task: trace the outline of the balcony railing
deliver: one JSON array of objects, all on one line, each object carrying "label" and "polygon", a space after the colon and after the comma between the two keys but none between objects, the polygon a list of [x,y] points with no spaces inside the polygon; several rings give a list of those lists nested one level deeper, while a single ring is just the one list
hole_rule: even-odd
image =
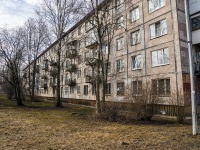
[{"label": "balcony railing", "polygon": [[52,87],[56,87],[56,83],[50,82],[50,86]]},{"label": "balcony railing", "polygon": [[51,69],[50,72],[50,76],[55,77],[56,77],[58,72],[57,69]]},{"label": "balcony railing", "polygon": [[69,78],[71,79],[66,79],[65,81],[65,85],[74,86],[76,85],[76,79],[75,79]]},{"label": "balcony railing", "polygon": [[77,55],[77,50],[72,48],[72,49],[67,50],[66,53],[66,58],[75,58]]},{"label": "balcony railing", "polygon": [[47,79],[49,77],[45,74],[44,74],[42,75],[41,76],[42,79]]},{"label": "balcony railing", "polygon": [[70,64],[66,66],[66,71],[69,72],[75,72],[77,68],[75,64]]},{"label": "balcony railing", "polygon": [[96,48],[98,46],[98,42],[95,40],[86,40],[86,46],[84,47],[91,49]]},{"label": "balcony railing", "polygon": [[92,66],[97,64],[98,62],[97,56],[95,55],[88,55],[90,56],[86,56],[85,59],[85,64],[88,65]]}]

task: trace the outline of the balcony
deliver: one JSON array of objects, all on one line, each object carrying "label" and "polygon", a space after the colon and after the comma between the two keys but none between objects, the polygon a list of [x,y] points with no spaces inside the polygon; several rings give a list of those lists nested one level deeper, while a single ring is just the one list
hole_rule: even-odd
[{"label": "balcony", "polygon": [[50,82],[50,86],[53,88],[54,87],[56,87],[56,83]]},{"label": "balcony", "polygon": [[66,53],[66,58],[75,58],[77,55],[77,50],[72,48],[72,49],[67,50]]},{"label": "balcony", "polygon": [[27,73],[24,73],[23,76],[24,79],[28,78],[27,77]]},{"label": "balcony", "polygon": [[47,83],[43,83],[45,84],[42,84],[42,88],[44,88],[46,90],[48,87]]},{"label": "balcony", "polygon": [[76,79],[69,78],[71,79],[66,79],[65,81],[65,85],[71,86],[75,86],[76,84]]},{"label": "balcony", "polygon": [[48,60],[48,58],[44,58],[43,61],[47,62]]},{"label": "balcony", "polygon": [[89,49],[93,49],[97,47],[98,46],[98,42],[95,40],[86,40],[86,46],[85,47]]},{"label": "balcony", "polygon": [[96,83],[96,79],[93,77],[89,75],[86,75],[85,78],[85,83],[95,84]]},{"label": "balcony", "polygon": [[97,56],[95,55],[96,56],[92,55],[88,55],[90,56],[86,56],[85,59],[85,64],[88,65],[93,66],[97,64],[98,62]]},{"label": "balcony", "polygon": [[42,75],[41,76],[42,79],[47,79],[49,77],[45,74],[44,74]]},{"label": "balcony", "polygon": [[58,72],[57,69],[51,69],[50,72],[50,76],[55,77],[56,77]]},{"label": "balcony", "polygon": [[57,61],[53,61],[53,59],[50,63],[50,66],[54,67],[57,66]]},{"label": "balcony", "polygon": [[42,69],[42,70],[47,71],[48,71],[48,65],[44,65]]},{"label": "balcony", "polygon": [[194,63],[195,69],[195,75],[200,75],[200,63],[198,62],[199,63]]},{"label": "balcony", "polygon": [[75,72],[77,68],[75,64],[70,64],[66,66],[66,72]]}]

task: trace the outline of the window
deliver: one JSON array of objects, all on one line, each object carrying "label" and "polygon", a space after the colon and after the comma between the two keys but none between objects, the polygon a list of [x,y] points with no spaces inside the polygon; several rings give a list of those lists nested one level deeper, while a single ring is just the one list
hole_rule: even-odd
[{"label": "window", "polygon": [[152,67],[162,65],[169,64],[169,49],[168,48],[164,48],[166,49],[162,49],[157,51],[152,51],[151,54]]},{"label": "window", "polygon": [[141,55],[135,55],[137,56],[132,56],[132,69],[141,69],[142,67],[142,60]]},{"label": "window", "polygon": [[123,49],[124,47],[124,40],[122,36],[120,39],[119,37],[116,41],[116,49],[119,50]]},{"label": "window", "polygon": [[160,79],[156,80],[152,80],[152,90],[153,94],[161,96],[166,96],[170,95],[170,79]]},{"label": "window", "polygon": [[88,85],[84,85],[84,95],[88,95]]},{"label": "window", "polygon": [[95,95],[96,93],[96,85],[94,85],[96,84],[92,85],[92,95]]},{"label": "window", "polygon": [[80,86],[77,86],[77,94],[80,94]]},{"label": "window", "polygon": [[79,26],[78,29],[78,35],[81,35],[83,33],[82,30],[82,26]]},{"label": "window", "polygon": [[131,33],[131,43],[132,45],[136,45],[136,44],[140,43],[140,30],[138,30],[136,31]]},{"label": "window", "polygon": [[166,20],[162,20],[158,22],[157,22],[154,24],[150,25],[150,39],[152,39],[163,35],[167,34],[167,25]]},{"label": "window", "polygon": [[104,63],[104,73],[106,73],[106,69],[107,69],[107,73],[111,73],[111,63],[109,61],[108,63]]},{"label": "window", "polygon": [[102,48],[103,54],[108,54],[108,44],[106,44],[108,43],[104,44]]},{"label": "window", "polygon": [[130,11],[130,18],[131,22],[133,22],[139,19],[139,7],[135,8]]},{"label": "window", "polygon": [[82,77],[81,76],[81,70],[78,70],[78,78]]},{"label": "window", "polygon": [[142,81],[133,81],[132,84],[132,89],[133,91],[132,90],[133,95],[138,95],[142,94]]},{"label": "window", "polygon": [[70,94],[74,94],[74,86],[70,86]]},{"label": "window", "polygon": [[116,28],[118,29],[122,27],[123,26],[123,22],[124,20],[122,15],[121,17],[117,18],[116,21]]},{"label": "window", "polygon": [[117,83],[117,95],[119,95],[123,96],[124,94],[124,83]]},{"label": "window", "polygon": [[81,55],[79,55],[78,58],[78,64],[81,64],[82,63],[81,59]]},{"label": "window", "polygon": [[117,66],[116,70],[117,68],[117,72],[123,72],[124,70],[124,61],[121,59],[120,59],[116,61]]},{"label": "window", "polygon": [[105,89],[105,93],[106,95],[110,95],[111,93],[111,83],[107,83]]},{"label": "window", "polygon": [[153,12],[158,9],[164,6],[165,6],[165,0],[148,0],[149,12],[149,13]]},{"label": "window", "polygon": [[87,74],[88,76],[88,68],[85,68],[84,71],[84,78]]},{"label": "window", "polygon": [[69,92],[68,91],[68,87],[65,87],[65,94],[66,96]]}]

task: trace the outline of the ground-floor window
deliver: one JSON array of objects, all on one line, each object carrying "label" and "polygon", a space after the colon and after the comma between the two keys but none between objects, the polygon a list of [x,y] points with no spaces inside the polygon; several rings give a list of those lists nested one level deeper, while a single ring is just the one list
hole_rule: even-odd
[{"label": "ground-floor window", "polygon": [[111,93],[111,83],[107,83],[105,89],[105,93],[106,95],[110,95]]},{"label": "ground-floor window", "polygon": [[77,86],[77,94],[80,94],[80,86]]},{"label": "ground-floor window", "polygon": [[84,95],[88,95],[88,85],[84,85]]},{"label": "ground-floor window", "polygon": [[134,95],[138,95],[142,94],[142,81],[132,81],[132,94]]},{"label": "ground-floor window", "polygon": [[157,80],[152,80],[152,90],[153,90],[152,92],[157,95],[162,96],[166,96],[170,95],[170,79],[155,79]]},{"label": "ground-floor window", "polygon": [[124,95],[124,83],[117,83],[117,95],[122,96]]},{"label": "ground-floor window", "polygon": [[70,86],[70,94],[74,94],[74,86]]}]

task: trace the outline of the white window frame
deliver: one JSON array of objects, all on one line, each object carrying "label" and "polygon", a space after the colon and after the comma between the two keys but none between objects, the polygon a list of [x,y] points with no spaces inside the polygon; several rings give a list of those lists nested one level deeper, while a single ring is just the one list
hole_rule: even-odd
[{"label": "white window frame", "polygon": [[133,56],[131,58],[132,67],[132,70],[142,69],[142,58],[141,54]]},{"label": "white window frame", "polygon": [[151,13],[165,6],[165,0],[148,0],[148,9],[149,13]]},{"label": "white window frame", "polygon": [[137,8],[133,8],[130,12],[130,21],[132,22],[136,22],[134,21],[139,20],[139,7],[135,7]]},{"label": "white window frame", "polygon": [[150,39],[153,39],[163,35],[167,34],[167,23],[166,19],[162,19],[164,20],[161,20],[153,24],[152,24],[149,26],[150,30]]},{"label": "white window frame", "polygon": [[123,59],[120,59],[116,60],[116,71],[119,72],[123,72],[124,70],[124,60]]},{"label": "white window frame", "polygon": [[138,30],[131,33],[131,45],[133,46],[140,43],[141,41],[141,34],[140,30]]},{"label": "white window frame", "polygon": [[116,21],[116,25],[117,29],[122,28],[124,20],[124,18],[125,17],[121,16],[117,18]]},{"label": "white window frame", "polygon": [[77,94],[82,94],[80,93],[81,91],[81,87],[79,86],[77,86]]},{"label": "white window frame", "polygon": [[162,49],[154,51],[151,52],[151,59],[152,67],[154,67],[164,65],[168,65],[169,63],[169,49],[167,48],[163,48],[165,49]]},{"label": "white window frame", "polygon": [[124,37],[119,37],[121,38],[116,39],[116,47],[117,51],[122,50],[124,47]]}]

